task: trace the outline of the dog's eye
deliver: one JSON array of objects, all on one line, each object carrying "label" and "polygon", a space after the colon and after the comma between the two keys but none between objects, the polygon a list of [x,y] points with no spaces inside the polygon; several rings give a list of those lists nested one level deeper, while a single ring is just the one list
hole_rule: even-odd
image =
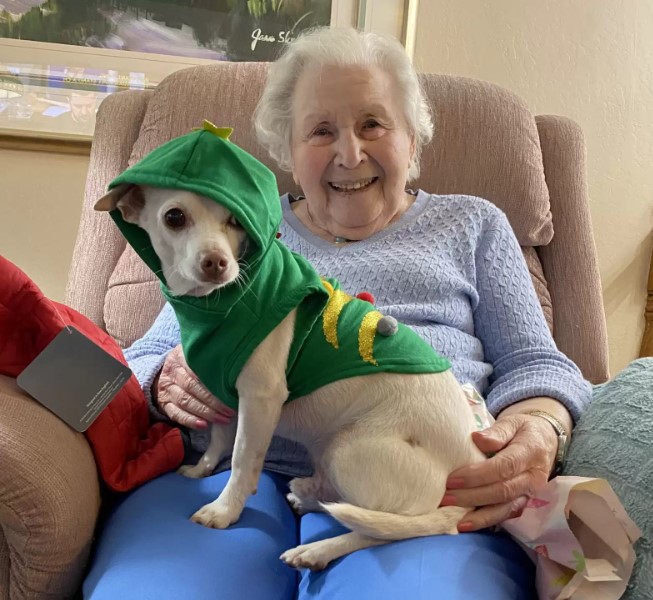
[{"label": "dog's eye", "polygon": [[165,222],[168,227],[172,229],[179,229],[185,226],[186,222],[186,216],[179,208],[174,208],[167,211],[164,216]]},{"label": "dog's eye", "polygon": [[232,215],[229,219],[228,221],[228,225],[235,228],[240,229],[242,229],[242,227],[236,218]]}]

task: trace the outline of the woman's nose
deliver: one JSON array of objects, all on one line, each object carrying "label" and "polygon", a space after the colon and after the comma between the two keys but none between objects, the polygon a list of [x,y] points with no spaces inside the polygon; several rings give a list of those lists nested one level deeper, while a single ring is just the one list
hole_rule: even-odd
[{"label": "woman's nose", "polygon": [[337,165],[348,169],[352,169],[358,166],[365,159],[365,154],[362,140],[354,134],[349,132],[343,132],[338,137],[336,143],[336,154],[335,159]]}]

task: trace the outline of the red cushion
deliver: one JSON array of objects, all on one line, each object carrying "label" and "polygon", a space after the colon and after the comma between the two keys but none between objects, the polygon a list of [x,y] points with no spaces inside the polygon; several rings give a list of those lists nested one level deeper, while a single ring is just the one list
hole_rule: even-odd
[{"label": "red cushion", "polygon": [[[85,433],[93,452],[101,477],[110,488],[116,491],[126,491],[177,467],[182,462],[184,451],[180,430],[163,423],[150,424],[147,401],[136,379],[133,375]],[[65,325],[72,325],[114,357],[126,364],[121,348],[109,335],[80,313],[62,304],[48,300],[30,278],[11,262],[0,256],[0,373],[15,377],[49,344]]]}]

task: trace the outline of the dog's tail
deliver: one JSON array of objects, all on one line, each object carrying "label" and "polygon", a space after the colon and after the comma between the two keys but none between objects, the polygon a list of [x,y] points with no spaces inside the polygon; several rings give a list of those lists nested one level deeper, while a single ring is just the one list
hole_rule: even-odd
[{"label": "dog's tail", "polygon": [[439,508],[431,513],[409,516],[366,509],[347,503],[322,503],[323,509],[351,530],[376,539],[389,540],[393,541],[417,537],[444,534],[458,534],[457,525],[461,518],[467,513],[469,509],[453,506]]}]

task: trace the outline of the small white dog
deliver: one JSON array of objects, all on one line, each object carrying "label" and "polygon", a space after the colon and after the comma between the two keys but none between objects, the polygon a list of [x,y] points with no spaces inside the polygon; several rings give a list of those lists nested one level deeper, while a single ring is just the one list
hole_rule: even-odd
[{"label": "small white dog", "polygon": [[[192,520],[208,527],[225,528],[239,519],[248,496],[254,493],[273,432],[301,443],[309,450],[316,470],[312,478],[292,480],[288,499],[299,513],[324,510],[350,529],[350,533],[287,550],[280,558],[295,568],[321,569],[334,559],[363,548],[412,537],[457,533],[456,525],[468,509],[457,507],[439,507],[448,475],[457,468],[486,459],[472,442],[471,433],[476,429],[473,415],[460,385],[449,370],[435,374],[401,374],[385,373],[347,378],[323,386],[311,394],[284,405],[289,394],[285,374],[296,318],[294,310],[257,346],[236,381],[239,398],[238,420],[231,426],[213,425],[210,446],[197,465],[182,467],[181,472],[190,478],[209,475],[223,455],[233,449],[232,472],[227,485],[217,499],[194,513]],[[99,210],[119,209],[125,222],[136,224],[146,231],[159,258],[168,287],[174,295],[205,296],[218,289],[239,284],[239,259],[247,242],[245,233],[225,207],[191,192],[147,187],[133,187],[127,195],[108,203],[104,199],[95,207]]]}]

